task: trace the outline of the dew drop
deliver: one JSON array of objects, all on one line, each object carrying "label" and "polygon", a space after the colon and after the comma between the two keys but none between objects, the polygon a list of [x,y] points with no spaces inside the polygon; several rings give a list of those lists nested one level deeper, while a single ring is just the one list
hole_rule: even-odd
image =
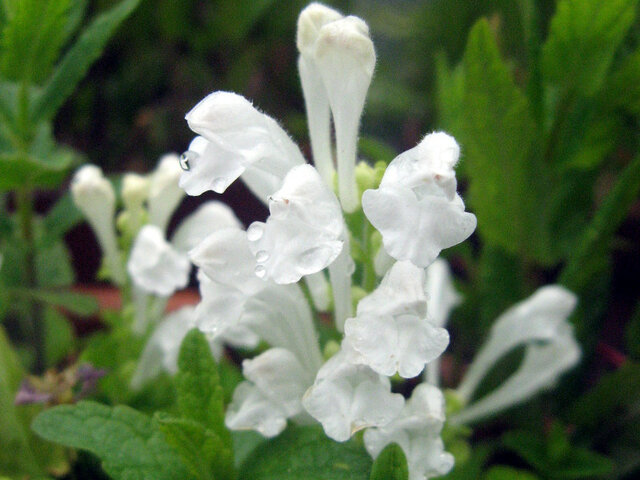
[{"label": "dew drop", "polygon": [[181,154],[179,159],[179,163],[181,167],[184,171],[189,171],[190,169],[190,164],[189,162],[196,159],[199,155],[195,152],[188,150]]},{"label": "dew drop", "polygon": [[266,274],[266,268],[262,265],[257,265],[254,270],[255,274],[258,278],[264,278]]},{"label": "dew drop", "polygon": [[258,263],[262,263],[266,262],[269,258],[270,256],[268,252],[263,250],[256,252],[255,258]]},{"label": "dew drop", "polygon": [[253,222],[249,227],[247,231],[247,236],[248,240],[252,242],[257,241],[263,236],[264,230],[264,225],[260,222]]}]

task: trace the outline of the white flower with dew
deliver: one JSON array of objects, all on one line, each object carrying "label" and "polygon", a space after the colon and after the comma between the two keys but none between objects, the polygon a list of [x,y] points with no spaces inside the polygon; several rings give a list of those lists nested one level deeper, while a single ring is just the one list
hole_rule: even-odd
[{"label": "white flower with dew", "polygon": [[415,388],[410,399],[406,401],[404,408],[396,418],[385,426],[369,429],[364,433],[364,439],[365,447],[374,460],[389,443],[397,443],[405,453],[409,471],[409,480],[422,480],[443,475],[450,471],[454,464],[454,457],[449,453],[444,451],[444,445],[440,437],[445,418],[444,410],[445,406],[444,398],[440,390],[434,386],[422,382]]},{"label": "white flower with dew", "polygon": [[76,172],[72,180],[70,189],[74,203],[84,215],[95,233],[103,251],[105,261],[108,266],[111,277],[116,283],[121,285],[125,283],[126,279],[125,271],[121,262],[117,244],[114,219],[115,211],[115,192],[110,182],[105,178],[101,169],[94,165],[85,165]]},{"label": "white flower with dew", "polygon": [[305,393],[302,403],[309,414],[321,423],[327,436],[337,441],[346,441],[356,432],[368,427],[385,425],[398,415],[404,403],[403,396],[391,393],[389,379],[378,374],[365,365],[356,365],[350,362],[347,351],[350,347],[345,339],[340,351],[325,363],[319,371],[314,383]]},{"label": "white flower with dew", "polygon": [[425,365],[440,356],[449,344],[449,336],[446,330],[433,324],[427,316],[427,299],[425,293],[425,271],[409,262],[396,262],[387,273],[376,290],[361,300],[358,305],[356,317],[347,319],[345,326],[345,337],[357,354],[352,360],[367,365],[380,374],[390,376],[396,373],[405,378],[415,377],[424,369]]},{"label": "white flower with dew", "polygon": [[221,202],[213,200],[204,203],[182,221],[171,238],[171,242],[177,250],[184,252],[188,252],[192,250],[197,246],[210,234],[218,230],[229,228],[240,230],[244,227],[234,213],[232,209],[225,204]]},{"label": "white flower with dew", "polygon": [[179,185],[190,195],[199,195],[208,190],[223,193],[230,184],[246,172],[249,177],[247,184],[264,202],[268,195],[277,189],[278,184],[293,166],[306,163],[297,146],[275,120],[254,108],[248,100],[234,93],[218,91],[210,94],[194,107],[186,116],[189,127],[200,136],[195,138],[181,159],[183,170]]},{"label": "white flower with dew", "polygon": [[475,229],[477,222],[475,215],[464,211],[464,203],[457,193],[454,168],[459,156],[459,147],[453,138],[441,131],[426,136],[418,146],[401,154],[389,164],[378,189],[371,189],[364,192],[362,199],[363,210],[368,219],[382,234],[384,247],[390,255],[398,260],[409,260],[417,266],[426,267],[432,263],[442,250],[464,241]]},{"label": "white flower with dew", "polygon": [[541,390],[553,386],[559,376],[576,364],[580,357],[580,348],[574,337],[572,326],[567,319],[576,306],[577,300],[574,294],[559,285],[551,285],[539,289],[529,298],[515,305],[500,316],[493,325],[488,339],[481,348],[465,375],[457,391],[462,400],[468,403],[480,382],[495,363],[506,354],[522,344],[526,347],[524,359],[516,372],[492,392],[467,406],[450,420],[456,423],[469,423],[483,417],[488,416],[530,398]]},{"label": "white flower with dew", "polygon": [[161,157],[156,168],[149,176],[148,206],[149,212],[149,223],[157,226],[164,232],[166,232],[167,225],[171,216],[178,206],[185,194],[184,190],[179,187],[178,182],[182,171],[179,164],[179,157],[175,154],[168,154]]},{"label": "white flower with dew", "polygon": [[284,179],[282,187],[269,198],[270,215],[266,222],[253,222],[247,230],[249,245],[257,263],[254,273],[262,278],[273,279],[276,283],[284,284],[297,282],[303,276],[319,272],[332,263],[343,249],[345,229],[340,206],[334,194],[323,182],[315,168],[309,165],[303,165],[292,168]]},{"label": "white flower with dew", "polygon": [[170,296],[176,289],[184,288],[187,284],[191,265],[187,257],[174,249],[165,239],[162,231],[155,225],[145,225],[139,232],[134,242],[127,264],[127,269],[132,278],[135,285],[147,292],[162,296]]}]

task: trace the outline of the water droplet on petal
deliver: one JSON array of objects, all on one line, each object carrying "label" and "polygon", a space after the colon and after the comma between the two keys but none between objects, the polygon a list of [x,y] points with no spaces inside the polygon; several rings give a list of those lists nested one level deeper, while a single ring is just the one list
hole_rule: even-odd
[{"label": "water droplet on petal", "polygon": [[264,230],[264,225],[260,222],[253,222],[249,227],[247,231],[247,237],[249,241],[253,242],[259,240],[263,236]]},{"label": "water droplet on petal", "polygon": [[179,159],[179,163],[181,167],[184,171],[189,171],[190,169],[190,163],[188,162],[196,160],[199,155],[195,152],[188,150],[181,154]]},{"label": "water droplet on petal", "polygon": [[262,265],[257,265],[254,270],[255,274],[258,278],[264,278],[266,274],[266,268]]},{"label": "water droplet on petal", "polygon": [[256,252],[255,258],[258,263],[264,263],[268,260],[270,256],[268,252],[263,250]]}]

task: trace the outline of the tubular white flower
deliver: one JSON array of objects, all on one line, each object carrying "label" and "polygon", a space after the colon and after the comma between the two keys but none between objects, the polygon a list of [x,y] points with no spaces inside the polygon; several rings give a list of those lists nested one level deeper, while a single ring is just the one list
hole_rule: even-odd
[{"label": "tubular white flower", "polygon": [[345,235],[343,249],[336,259],[329,267],[329,276],[332,289],[334,304],[334,319],[336,328],[340,333],[344,332],[344,324],[347,318],[351,316],[353,307],[352,305],[351,276],[355,267],[350,251],[349,237]]},{"label": "tubular white flower", "polygon": [[179,157],[175,154],[168,154],[161,157],[156,168],[150,176],[150,180],[148,197],[149,219],[149,223],[157,226],[164,232],[166,232],[167,225],[171,216],[186,193],[179,187],[178,182],[182,171],[179,164]]},{"label": "tubular white flower", "polygon": [[329,101],[321,75],[316,62],[315,55],[316,42],[321,28],[325,25],[341,18],[341,14],[330,8],[318,3],[312,3],[303,10],[298,17],[297,30],[297,46],[300,53],[298,61],[298,67],[305,101],[311,145],[314,162],[321,176],[327,185],[332,185],[334,171],[331,142]]},{"label": "tubular white flower", "polygon": [[78,209],[82,212],[94,231],[103,251],[104,257],[111,276],[115,283],[121,285],[126,282],[126,275],[120,257],[117,245],[114,220],[115,208],[115,193],[111,184],[104,176],[101,169],[94,165],[85,165],[76,172],[71,183],[71,192],[73,200]]},{"label": "tubular white flower", "polygon": [[215,231],[227,228],[230,228],[239,230],[243,228],[242,224],[237,218],[232,209],[222,202],[216,201],[207,201],[198,207],[194,212],[189,215],[182,221],[173,235],[171,241],[175,248],[183,252],[187,252],[193,249],[197,246],[209,235]]},{"label": "tubular white flower", "polygon": [[580,356],[580,349],[574,338],[572,328],[567,319],[576,306],[577,300],[574,294],[559,285],[542,287],[530,297],[506,311],[496,321],[491,330],[489,338],[479,351],[462,381],[457,391],[463,400],[469,401],[479,383],[495,363],[507,353],[519,345],[526,345],[525,357],[519,369],[505,382],[493,392],[469,406],[454,417],[456,422],[468,422],[500,410],[530,397],[540,390],[553,384],[558,377],[577,362]]},{"label": "tubular white flower", "polygon": [[456,186],[454,167],[459,157],[459,147],[453,138],[441,131],[426,136],[419,145],[395,158],[389,165],[378,188],[365,191],[362,198],[362,204],[365,215],[382,234],[384,247],[390,255],[398,260],[409,260],[418,266],[425,267],[431,264],[443,249],[457,244],[468,238],[475,229],[477,222],[475,215],[464,211],[464,203],[455,190]]},{"label": "tubular white flower", "polygon": [[208,189],[222,194],[230,184],[246,171],[265,173],[268,178],[282,179],[293,166],[306,163],[298,148],[275,120],[255,109],[249,101],[237,94],[219,91],[208,95],[189,112],[185,117],[191,129],[202,137],[194,140],[181,159],[181,163],[184,171],[180,179],[180,187],[184,188],[189,195],[199,195]]},{"label": "tubular white flower", "polygon": [[282,187],[269,198],[270,215],[266,222],[255,222],[246,230],[250,248],[256,259],[255,274],[261,278],[272,279],[278,284],[296,283],[303,276],[319,272],[332,263],[342,250],[344,242],[344,222],[339,204],[334,194],[323,182],[315,168],[310,165],[302,165],[293,168],[285,177]]},{"label": "tubular white flower", "polygon": [[230,429],[237,430],[249,429],[257,431],[266,437],[272,437],[280,433],[285,427],[288,419],[298,416],[303,412],[301,399],[306,389],[313,381],[313,372],[307,371],[294,355],[289,351],[283,348],[272,348],[251,360],[243,360],[243,374],[248,380],[239,385],[235,390],[232,401],[226,413],[225,423]]},{"label": "tubular white flower", "polygon": [[163,296],[169,296],[176,290],[186,286],[191,266],[186,255],[176,252],[164,238],[162,231],[154,225],[146,225],[139,232],[134,242],[127,265],[127,269],[133,280],[135,285],[147,292]]},{"label": "tubular white flower", "polygon": [[323,271],[321,271],[314,274],[306,275],[305,281],[309,290],[315,308],[320,311],[326,311],[330,305],[330,299],[329,284]]},{"label": "tubular white flower", "polygon": [[315,45],[315,60],[326,90],[335,125],[339,196],[344,210],[352,213],[359,205],[355,178],[355,169],[359,123],[364,106],[366,96],[373,74],[376,58],[374,49],[366,23],[357,17],[349,16],[326,24],[321,27]]},{"label": "tubular white flower", "polygon": [[[431,322],[438,327],[445,327],[447,323],[451,310],[461,303],[462,299],[461,295],[456,291],[453,284],[449,267],[446,261],[442,259],[437,259],[426,269],[426,280],[425,291],[427,296],[429,315]],[[439,358],[438,358],[428,364],[426,368],[426,378],[429,384],[439,385],[439,369],[440,365]]]},{"label": "tubular white flower", "polygon": [[122,179],[121,194],[125,209],[124,214],[127,221],[129,231],[133,236],[137,233],[145,222],[145,214],[144,203],[148,198],[150,183],[149,179],[145,176],[134,173],[126,173]]},{"label": "tubular white flower", "polygon": [[327,436],[337,441],[347,441],[355,432],[368,427],[385,425],[398,415],[402,408],[404,401],[402,395],[390,393],[390,381],[363,365],[355,365],[349,361],[350,354],[346,350],[350,348],[345,340],[340,351],[322,366],[313,384],[304,395],[302,403],[309,414],[321,423]]},{"label": "tubular white flower", "polygon": [[396,442],[403,450],[406,457],[409,470],[409,480],[422,480],[443,475],[450,471],[454,463],[454,459],[452,455],[444,451],[444,444],[439,436],[445,420],[444,411],[445,404],[443,396],[439,389],[431,385],[423,383],[415,388],[410,399],[406,403],[400,415],[387,425],[379,428],[368,429],[364,434],[365,447],[374,460],[388,444]]},{"label": "tubular white flower", "polygon": [[423,270],[408,262],[396,262],[383,279],[377,289],[359,302],[356,317],[347,319],[345,326],[345,336],[357,354],[352,361],[365,364],[380,374],[390,376],[396,373],[405,378],[415,377],[424,369],[425,365],[440,356],[450,342],[447,330],[433,325],[427,317],[427,303],[425,293],[425,275]]}]

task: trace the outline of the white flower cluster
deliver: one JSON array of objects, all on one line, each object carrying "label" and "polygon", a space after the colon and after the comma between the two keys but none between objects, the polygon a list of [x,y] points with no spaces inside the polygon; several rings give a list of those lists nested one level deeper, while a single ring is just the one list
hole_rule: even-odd
[{"label": "white flower cluster", "polygon": [[[454,457],[446,452],[440,434],[445,422],[444,396],[439,388],[438,359],[450,342],[445,326],[450,312],[460,301],[445,261],[436,258],[442,250],[466,240],[476,228],[476,217],[466,211],[457,190],[455,170],[461,150],[453,138],[442,131],[427,135],[417,146],[395,157],[372,188],[361,189],[356,181],[358,129],[376,58],[367,25],[359,18],[343,15],[315,2],[301,12],[298,22],[299,69],[307,112],[314,167],[306,163],[301,151],[279,124],[238,94],[218,91],[207,96],[185,116],[190,128],[197,134],[182,157],[171,160],[182,168],[178,184],[191,196],[210,190],[221,193],[239,177],[269,207],[269,217],[244,229],[231,210],[219,203],[207,203],[183,223],[169,243],[165,238],[166,222],[181,196],[153,183],[171,168],[160,168],[148,179],[131,177],[122,190],[128,221],[138,233],[128,260],[128,271],[138,288],[164,296],[185,285],[191,262],[197,266],[201,301],[195,309],[170,316],[158,327],[147,346],[133,383],[139,385],[162,368],[174,372],[179,343],[193,325],[207,334],[216,353],[223,342],[255,348],[261,340],[270,348],[241,365],[245,379],[236,389],[225,419],[230,429],[253,429],[270,438],[281,433],[289,420],[301,424],[320,422],[329,438],[343,442],[364,428],[364,446],[374,458],[390,443],[399,443],[407,458],[411,480],[425,479],[445,474],[453,467]],[[457,392],[465,407],[448,421],[466,424],[520,402],[551,384],[580,357],[568,320],[577,300],[560,286],[542,289],[500,317]],[[78,173],[73,194],[99,236],[108,259],[115,237],[100,226],[113,217],[113,196],[94,166]],[[526,349],[524,362],[512,377],[486,397],[472,402],[474,390],[493,364],[507,352],[523,344]],[[342,335],[341,345],[324,345],[325,359],[315,330],[313,310],[333,310],[335,327]],[[391,391],[391,377],[413,378],[425,374],[409,399]],[[87,193],[80,200],[81,177],[93,175],[92,195],[102,195],[107,212],[92,207]],[[367,265],[355,265],[350,247],[355,245],[369,257]],[[359,225],[365,225],[364,233],[348,231],[345,213]],[[365,279],[364,269],[381,282],[354,284],[354,274]],[[353,311],[352,290],[355,286],[365,290]],[[381,235],[383,246],[376,252],[374,235]],[[361,163],[357,167],[375,177],[373,169]],[[149,225],[145,220],[144,202],[148,203]],[[172,205],[153,207],[163,199]],[[336,175],[338,196],[332,191]]]}]

